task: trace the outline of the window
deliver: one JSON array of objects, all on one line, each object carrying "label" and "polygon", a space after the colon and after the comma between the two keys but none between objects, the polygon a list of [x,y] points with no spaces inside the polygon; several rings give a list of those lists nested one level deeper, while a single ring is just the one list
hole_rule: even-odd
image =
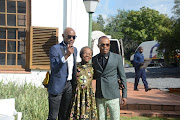
[{"label": "window", "polygon": [[42,27],[33,27],[32,25],[30,32],[31,30],[30,37],[30,69],[50,69],[50,65],[49,52],[50,47],[58,43],[58,28]]},{"label": "window", "polygon": [[26,41],[28,40],[26,36],[27,32],[27,22],[30,22],[26,20],[27,16],[27,7],[26,3],[30,0],[0,0],[0,68],[8,69],[9,68],[26,68],[26,58],[27,60],[26,53]]},{"label": "window", "polygon": [[50,47],[58,42],[58,29],[56,28],[38,27],[32,27],[30,21],[30,16],[31,8],[30,10],[31,0],[0,0],[0,70],[14,70],[35,69],[50,69],[49,52]]}]

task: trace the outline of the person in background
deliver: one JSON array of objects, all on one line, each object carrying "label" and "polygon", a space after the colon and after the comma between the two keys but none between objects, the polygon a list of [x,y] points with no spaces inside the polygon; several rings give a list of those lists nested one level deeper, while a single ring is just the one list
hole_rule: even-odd
[{"label": "person in background", "polygon": [[139,91],[138,86],[139,80],[141,77],[144,84],[145,90],[146,92],[150,90],[152,90],[148,87],[148,83],[146,79],[146,73],[144,68],[142,68],[140,67],[144,65],[144,63],[143,48],[140,46],[134,56],[133,62],[135,70],[136,78],[135,76],[134,89],[135,91]]},{"label": "person in background", "polygon": [[81,62],[77,63],[77,75],[76,88],[74,92],[72,103],[72,107],[70,113],[70,120],[96,120],[97,117],[96,104],[94,91],[92,87],[93,73],[92,63],[91,65],[89,62],[91,60],[92,56],[93,53],[91,48],[87,47],[83,47],[80,52]]},{"label": "person in background", "polygon": [[100,50],[100,53],[93,57],[92,62],[93,60],[94,75],[94,79],[96,79],[96,92],[95,94],[97,107],[98,117],[99,120],[106,120],[107,118],[107,107],[109,110],[110,116],[110,120],[120,120],[120,88],[118,80],[117,75],[120,77],[121,83],[123,87],[121,87],[122,89],[122,100],[121,105],[125,105],[127,100],[127,84],[126,77],[123,65],[122,57],[120,55],[110,52],[110,39],[105,36],[103,36],[98,39],[98,46]]},{"label": "person in background", "polygon": [[69,107],[72,95],[72,90],[74,86],[74,84],[76,80],[76,62],[77,50],[73,45],[74,42],[76,38],[76,36],[75,31],[71,28],[69,27],[65,29],[63,35],[62,33],[63,41],[59,44],[57,44],[51,47],[50,50],[50,60],[51,70],[51,74],[48,86],[48,91],[49,109],[48,120],[56,120],[58,115],[58,120],[67,120],[66,118],[68,115]]}]

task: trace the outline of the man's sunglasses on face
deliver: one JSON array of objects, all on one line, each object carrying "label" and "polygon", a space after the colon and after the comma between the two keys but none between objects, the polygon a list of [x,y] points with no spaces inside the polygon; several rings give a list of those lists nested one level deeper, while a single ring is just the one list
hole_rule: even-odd
[{"label": "man's sunglasses on face", "polygon": [[75,40],[77,36],[75,36],[67,35],[68,39],[74,38],[72,39]]},{"label": "man's sunglasses on face", "polygon": [[109,44],[99,44],[103,47],[105,46],[109,47],[111,45]]}]

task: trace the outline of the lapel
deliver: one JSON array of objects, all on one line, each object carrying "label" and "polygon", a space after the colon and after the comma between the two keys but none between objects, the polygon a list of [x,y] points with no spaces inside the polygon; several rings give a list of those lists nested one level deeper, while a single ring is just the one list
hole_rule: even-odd
[{"label": "lapel", "polygon": [[109,56],[105,69],[104,68],[103,75],[107,70],[107,68],[108,70],[111,65],[111,62],[113,58],[112,53],[111,55],[111,51],[109,55]]},{"label": "lapel", "polygon": [[[62,41],[60,44],[60,48],[62,52],[63,57],[65,54],[65,47]],[[68,66],[68,63],[66,61],[66,66]]]},{"label": "lapel", "polygon": [[76,63],[76,54],[77,52],[75,48],[74,49],[73,58],[74,62],[74,66]]},{"label": "lapel", "polygon": [[103,72],[103,68],[102,67],[99,63],[98,61],[98,57],[99,53],[95,58],[95,65],[97,65],[97,71],[101,73]]},{"label": "lapel", "polygon": [[74,47],[73,60],[74,65],[73,68],[73,79],[76,80],[76,70],[77,72],[76,67],[77,69],[76,60],[77,55],[76,57],[77,53],[77,49],[75,48]]},{"label": "lapel", "polygon": [[61,41],[60,46],[60,48],[62,52],[63,56],[65,53],[65,47]]}]

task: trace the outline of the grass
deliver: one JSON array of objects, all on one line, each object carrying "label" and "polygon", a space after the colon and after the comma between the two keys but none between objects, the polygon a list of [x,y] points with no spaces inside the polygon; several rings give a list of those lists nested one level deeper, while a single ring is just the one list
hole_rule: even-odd
[{"label": "grass", "polygon": [[[13,98],[15,98],[15,107],[18,112],[22,112],[22,120],[46,120],[48,116],[48,94],[46,89],[45,88],[37,87],[31,84],[18,85],[12,82],[10,82],[7,84],[3,84],[2,80],[0,83],[0,99]],[[161,118],[157,118],[139,117],[121,117],[121,120],[177,120],[179,119]]]},{"label": "grass", "polygon": [[15,98],[15,107],[18,112],[22,112],[22,120],[46,120],[48,115],[48,96],[47,91],[45,88],[37,87],[31,84],[25,84],[21,86],[14,84],[16,83],[10,82],[7,84],[3,84],[3,82],[0,82],[0,99],[13,98]]},{"label": "grass", "polygon": [[133,64],[132,66],[131,61],[125,59],[125,64],[129,64],[130,67],[133,67]]}]

